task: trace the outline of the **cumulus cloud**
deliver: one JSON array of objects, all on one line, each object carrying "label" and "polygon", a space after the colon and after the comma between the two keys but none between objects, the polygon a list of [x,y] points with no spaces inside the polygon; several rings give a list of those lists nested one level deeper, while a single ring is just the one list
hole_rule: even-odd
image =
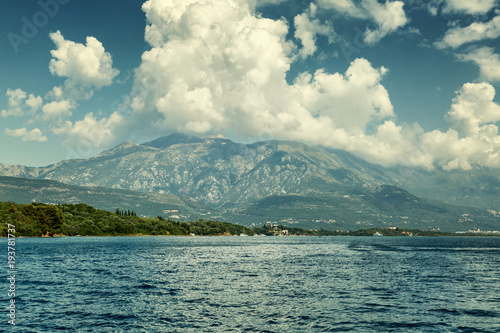
[{"label": "cumulus cloud", "polygon": [[397,165],[401,165],[431,170],[435,168],[433,153],[419,147],[419,138],[424,132],[422,128],[417,124],[407,125],[409,124],[398,125],[394,120],[386,120],[383,124],[379,125],[373,135],[368,135],[364,133],[351,138],[351,144],[345,149],[373,163],[380,164],[387,167]]},{"label": "cumulus cloud", "polygon": [[41,107],[43,103],[43,99],[39,96],[35,96],[32,94],[31,93],[27,99],[26,98],[25,104],[30,108],[32,112],[36,112]]},{"label": "cumulus cloud", "polygon": [[76,106],[74,102],[70,100],[62,100],[60,101],[54,101],[46,104],[42,107],[43,115],[43,120],[59,120],[68,117],[72,115],[72,111]]},{"label": "cumulus cloud", "polygon": [[[142,55],[142,63],[136,71],[135,84],[134,113],[151,120],[160,132],[168,128],[176,130],[197,132],[220,131],[228,127],[228,120],[238,122],[244,118],[256,118],[262,115],[262,120],[272,118],[276,106],[287,93],[286,74],[290,67],[290,56],[294,46],[285,40],[289,29],[285,21],[260,18],[252,15],[249,7],[229,1],[147,1],[143,8],[150,23],[146,30],[145,38],[153,47]],[[250,131],[255,129],[249,123]]]},{"label": "cumulus cloud", "polygon": [[8,108],[1,111],[0,116],[4,118],[11,116],[18,117],[24,116],[27,111],[34,113],[39,109],[42,104],[42,99],[40,96],[36,96],[32,94],[28,94],[19,88],[14,90],[8,89],[6,93]]},{"label": "cumulus cloud", "polygon": [[60,100],[64,99],[64,91],[62,86],[54,86],[50,92],[48,92],[46,97],[49,99],[56,100]]},{"label": "cumulus cloud", "polygon": [[369,28],[365,31],[364,42],[370,45],[374,45],[387,35],[396,31],[407,24],[408,20],[403,8],[405,2],[399,1],[387,1],[382,4],[375,0],[363,0],[360,4],[356,4],[351,0],[317,0],[318,6],[325,9],[332,9],[342,14],[355,18],[368,20],[374,23],[375,27]]},{"label": "cumulus cloud", "polygon": [[450,121],[462,136],[470,136],[479,133],[480,129],[480,125],[500,121],[500,106],[493,101],[495,95],[495,91],[494,87],[487,83],[481,83],[475,84],[471,83],[467,83],[458,91],[457,96],[454,100],[451,109],[448,114]]},{"label": "cumulus cloud", "polygon": [[[118,72],[112,68],[111,57],[97,40],[88,38],[86,46],[65,40],[59,32],[51,35],[57,47],[50,65],[52,74],[67,78],[64,86],[54,87],[45,97],[46,101],[18,90],[8,90],[9,108],[1,113],[5,117],[17,108],[22,112],[41,109],[40,119],[48,121],[54,134],[64,136],[66,145],[75,147],[83,144],[95,148],[114,144],[126,138],[134,131],[155,135],[176,131],[204,134],[223,133],[245,137],[299,140],[346,150],[372,162],[387,166],[400,164],[432,170],[436,166],[446,169],[467,169],[477,165],[500,167],[500,140],[497,124],[500,120],[500,106],[494,102],[495,90],[489,83],[467,83],[457,92],[447,115],[450,126],[449,130],[425,132],[418,124],[398,124],[388,92],[381,82],[389,72],[387,68],[373,66],[367,59],[359,58],[352,61],[346,69],[335,74],[322,69],[300,73],[291,83],[287,78],[291,64],[298,59],[297,54],[303,59],[316,53],[316,35],[334,36],[333,28],[317,19],[317,9],[315,3],[294,19],[294,38],[303,46],[299,48],[289,39],[289,25],[284,19],[274,20],[265,18],[255,12],[256,6],[277,3],[281,1],[207,0],[150,0],[142,5],[148,22],[144,35],[151,48],[143,53],[140,66],[135,70],[133,86],[124,110],[105,116],[89,113],[80,121],[63,121],[75,111],[77,104],[68,94],[71,90],[84,90],[89,93],[112,83]],[[379,3],[374,0],[364,0],[359,7],[349,0],[321,0],[316,2],[320,8],[328,8],[377,23],[377,28],[365,30],[365,42],[374,43],[407,23],[402,1]],[[493,81],[498,79],[498,56],[489,48],[480,48],[458,56],[462,61],[472,61],[480,65],[481,79]],[[28,130],[22,128],[15,130],[6,129],[5,134],[29,141],[47,141],[40,129]],[[73,56],[87,54],[80,58]]]},{"label": "cumulus cloud", "polygon": [[[113,68],[111,55],[106,51],[101,43],[95,37],[87,37],[85,45],[64,39],[60,31],[49,34],[57,49],[51,51],[52,58],[49,64],[49,69],[52,74],[66,79],[63,86],[55,86],[45,96],[46,100],[45,104],[41,97],[26,93],[20,89],[8,90],[6,95],[8,99],[8,108],[0,113],[1,117],[16,116],[23,116],[30,110],[32,118],[25,123],[31,123],[42,120],[44,124],[50,126],[55,134],[66,136],[66,142],[74,143],[80,140],[93,138],[92,145],[97,148],[111,143],[111,138],[115,138],[111,131],[119,132],[117,124],[122,122],[123,117],[115,113],[108,118],[96,119],[93,113],[89,113],[83,120],[72,123],[64,120],[70,116],[77,106],[76,100],[90,98],[94,91],[112,84],[119,71]],[[25,128],[13,130],[7,129],[4,134],[12,136],[22,137],[23,141],[46,141],[47,139],[38,128],[28,132]],[[41,108],[41,114],[36,113]]]},{"label": "cumulus cloud", "polygon": [[317,4],[322,8],[328,9],[332,9],[350,17],[362,18],[366,18],[367,15],[360,6],[358,6],[351,0],[317,0]]},{"label": "cumulus cloud", "polygon": [[497,54],[495,54],[493,49],[489,47],[480,47],[482,48],[477,48],[466,54],[458,54],[457,58],[464,61],[470,61],[475,63],[479,66],[480,74],[478,80],[484,81],[495,82],[500,81],[500,56]]},{"label": "cumulus cloud", "polygon": [[392,2],[386,1],[385,4],[381,4],[376,0],[367,0],[363,2],[365,8],[378,26],[376,29],[367,29],[365,36],[365,42],[371,45],[375,44],[388,34],[407,24],[408,20],[403,9],[404,2],[400,1],[396,1]]},{"label": "cumulus cloud", "polygon": [[332,43],[335,35],[331,22],[329,22],[322,24],[319,19],[315,18],[317,11],[317,6],[313,3],[311,3],[308,9],[304,13],[297,15],[294,19],[295,31],[294,36],[301,41],[302,47],[299,53],[300,57],[304,59],[314,54],[317,50],[316,41],[316,35],[322,35],[329,37],[329,43]]},{"label": "cumulus cloud", "polygon": [[394,117],[393,108],[387,90],[379,83],[388,70],[383,67],[376,69],[365,59],[355,59],[344,75],[338,73],[334,74],[329,74],[319,69],[313,76],[305,72],[296,79],[293,86],[295,93],[295,100],[314,116],[328,117],[336,127],[355,133],[363,132],[371,121]]},{"label": "cumulus cloud", "polygon": [[443,13],[456,13],[460,12],[468,14],[486,14],[495,7],[496,0],[446,0],[446,3],[443,9]]},{"label": "cumulus cloud", "polygon": [[26,128],[23,127],[23,128],[11,130],[11,129],[6,128],[4,132],[6,135],[14,137],[21,137],[23,142],[45,142],[47,141],[47,137],[43,135],[41,130],[37,128],[34,129],[28,132]]},{"label": "cumulus cloud", "polygon": [[417,123],[411,126],[405,125],[398,125],[389,119],[377,127],[376,134],[370,135],[363,134],[358,137],[354,137],[351,146],[347,149],[372,162],[388,166],[398,164],[432,170],[437,167],[447,170],[468,170],[476,166],[482,166],[500,168],[500,137],[496,123],[500,121],[500,105],[494,102],[495,90],[489,83],[465,83],[457,93],[446,116],[451,128],[445,131],[435,130],[426,133]]},{"label": "cumulus cloud", "polygon": [[438,16],[437,15],[439,11],[439,7],[442,1],[440,0],[431,0],[426,6],[427,9],[430,15],[434,16]]},{"label": "cumulus cloud", "polygon": [[50,34],[50,37],[56,46],[56,49],[51,51],[52,58],[49,65],[50,72],[54,75],[67,78],[65,82],[65,88],[69,94],[76,99],[83,95],[87,98],[91,96],[94,89],[99,89],[112,84],[113,80],[120,72],[112,67],[112,59],[110,54],[106,52],[101,42],[93,37],[86,37],[86,45],[64,39],[60,31]]},{"label": "cumulus cloud", "polygon": [[131,100],[132,118],[149,120],[155,132],[162,133],[172,130],[200,133],[232,131],[242,136],[264,137],[269,136],[293,139],[306,139],[324,143],[326,134],[331,145],[343,146],[344,137],[362,132],[370,124],[393,116],[393,109],[387,92],[380,82],[387,71],[384,67],[376,69],[365,59],[356,59],[344,74],[330,74],[320,70],[313,74],[303,73],[291,85],[285,80],[293,58],[294,48],[286,39],[288,28],[286,22],[262,18],[253,14],[249,8],[230,0],[222,1],[158,1],[152,0],[145,3],[143,8],[150,23],[146,31],[146,38],[153,48],[143,54],[141,66],[136,71],[134,91]]},{"label": "cumulus cloud", "polygon": [[95,148],[108,145],[114,142],[116,133],[119,133],[119,128],[123,128],[124,117],[116,112],[107,117],[99,119],[96,118],[93,113],[88,113],[83,120],[77,121],[73,123],[69,121],[64,122],[61,126],[57,127],[52,130],[54,134],[63,135],[67,138],[63,143],[73,146],[84,144]]},{"label": "cumulus cloud", "polygon": [[500,16],[496,16],[489,21],[484,23],[479,22],[475,22],[465,27],[454,27],[448,30],[442,39],[434,44],[438,49],[453,48],[457,48],[464,44],[490,39],[497,39],[500,35]]},{"label": "cumulus cloud", "polygon": [[147,134],[160,134],[171,131],[186,131],[200,134],[222,132],[257,138],[278,138],[305,141],[350,151],[373,162],[385,165],[404,164],[428,168],[433,167],[433,156],[422,153],[415,154],[417,137],[424,131],[417,125],[398,125],[388,93],[381,83],[388,71],[385,67],[376,68],[368,61],[362,58],[354,60],[344,73],[331,73],[321,70],[311,73],[305,72],[298,75],[291,85],[285,78],[295,55],[294,47],[286,39],[288,28],[286,22],[280,20],[274,21],[254,15],[251,9],[233,1],[160,1],[150,0],[143,7],[150,23],[146,31],[146,37],[152,48],[143,54],[141,66],[136,70],[134,88],[129,100],[131,115],[127,122],[137,129],[142,123]]},{"label": "cumulus cloud", "polygon": [[468,170],[477,165],[500,168],[500,138],[496,122],[500,121],[500,105],[494,102],[495,90],[489,83],[465,83],[458,92],[447,115],[451,128],[445,132],[436,130],[423,134],[420,139],[422,145],[432,152],[436,164],[447,170],[458,169]]},{"label": "cumulus cloud", "polygon": [[8,89],[6,93],[6,97],[8,98],[8,109],[1,111],[1,117],[17,116],[18,117],[24,115],[23,109],[22,107],[27,96],[25,92],[20,89],[12,90]]},{"label": "cumulus cloud", "polygon": [[[344,73],[329,73],[324,70],[300,73],[291,84],[285,79],[296,53],[294,45],[287,41],[288,27],[285,21],[265,19],[254,14],[251,7],[234,0],[211,1],[207,0],[169,1],[149,0],[143,7],[149,22],[145,35],[152,48],[142,55],[142,63],[135,73],[134,88],[129,101],[131,116],[126,122],[137,127],[141,120],[149,134],[159,134],[174,130],[204,134],[218,132],[261,138],[270,137],[304,141],[347,150],[372,162],[388,166],[399,164],[431,170],[437,166],[446,169],[468,169],[475,165],[500,166],[500,139],[496,122],[500,121],[499,105],[494,102],[495,89],[487,83],[467,83],[458,91],[447,115],[450,125],[450,130],[425,132],[418,124],[398,124],[389,95],[381,82],[388,71],[385,67],[376,68],[368,61],[362,58],[354,60]],[[314,53],[314,33],[300,34],[314,29],[307,25],[314,21],[315,7],[311,6],[307,11],[295,18],[296,37],[303,44],[302,57]],[[363,10],[373,5],[372,15],[381,23],[381,34],[405,23],[405,19],[383,28],[383,14],[376,14],[377,10],[392,12],[391,18],[401,17],[402,4],[387,2],[383,5],[365,0]],[[487,48],[464,56],[463,61],[488,57],[493,52]],[[329,1],[330,6],[343,6],[349,11],[349,1]]]}]

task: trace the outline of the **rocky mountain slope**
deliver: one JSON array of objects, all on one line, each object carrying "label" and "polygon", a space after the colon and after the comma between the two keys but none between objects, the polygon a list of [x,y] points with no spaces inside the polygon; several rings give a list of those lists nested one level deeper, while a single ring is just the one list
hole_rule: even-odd
[{"label": "rocky mountain slope", "polygon": [[[253,223],[269,221],[280,221],[329,227],[370,226],[411,223],[430,228],[444,224],[453,229],[486,225],[490,228],[497,226],[495,209],[500,202],[500,178],[496,170],[480,170],[465,172],[436,171],[432,173],[414,169],[388,169],[367,162],[344,151],[286,141],[267,141],[250,144],[240,144],[224,138],[201,138],[180,134],[175,134],[142,144],[127,142],[89,159],[71,160],[40,168],[0,165],[0,175],[36,179],[48,179],[71,185],[92,186],[161,194],[170,194],[196,202],[197,206],[231,222]],[[464,207],[474,205],[484,210]]]},{"label": "rocky mountain slope", "polygon": [[158,193],[169,193],[189,197],[214,206],[223,206],[229,204],[246,203],[264,198],[270,195],[292,193],[317,193],[342,191],[347,188],[357,188],[385,184],[384,170],[344,152],[292,142],[278,141],[268,141],[246,145],[219,138],[196,138],[180,134],[176,134],[143,144],[125,143],[89,159],[65,161],[43,168],[0,166],[0,175],[40,179],[49,179],[68,184],[86,186],[100,186],[138,191],[150,191]]}]

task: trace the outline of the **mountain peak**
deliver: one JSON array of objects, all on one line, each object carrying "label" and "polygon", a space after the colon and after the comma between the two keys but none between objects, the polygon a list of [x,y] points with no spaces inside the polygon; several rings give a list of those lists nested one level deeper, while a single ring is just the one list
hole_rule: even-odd
[{"label": "mountain peak", "polygon": [[204,138],[211,139],[223,139],[227,140],[227,138],[221,134],[215,134],[207,136]]},{"label": "mountain peak", "polygon": [[117,151],[123,150],[127,150],[130,148],[139,146],[138,144],[133,142],[128,141],[110,149],[106,150],[95,156],[93,157],[96,158],[111,155],[116,154]]},{"label": "mountain peak", "polygon": [[175,133],[170,135],[161,137],[155,140],[141,144],[145,146],[161,149],[164,149],[176,144],[202,143],[205,141],[198,137],[185,134],[181,133]]},{"label": "mountain peak", "polygon": [[122,149],[127,149],[129,148],[138,146],[138,144],[133,142],[127,141],[113,148],[113,149],[117,150]]},{"label": "mountain peak", "polygon": [[95,156],[92,158],[102,158],[110,156],[114,156],[118,153],[122,154],[130,152],[130,149],[132,149],[139,146],[139,145],[133,142],[125,142],[115,147],[108,150],[106,150]]}]

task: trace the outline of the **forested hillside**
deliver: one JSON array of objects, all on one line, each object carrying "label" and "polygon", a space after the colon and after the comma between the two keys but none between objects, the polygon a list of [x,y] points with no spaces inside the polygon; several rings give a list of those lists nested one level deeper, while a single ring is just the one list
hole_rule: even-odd
[{"label": "forested hillside", "polygon": [[191,234],[200,235],[238,235],[242,234],[253,235],[254,233],[251,229],[241,226],[224,222],[213,221],[179,222],[160,217],[152,218],[137,217],[135,212],[117,209],[116,213],[96,209],[84,204],[70,204],[50,205],[33,203],[28,205],[9,202],[2,202],[0,206],[0,220],[4,223],[0,224],[0,234],[3,236],[7,235],[7,224],[15,225],[16,236],[50,236],[61,235],[76,236],[97,235],[95,236],[114,235],[187,235]]}]

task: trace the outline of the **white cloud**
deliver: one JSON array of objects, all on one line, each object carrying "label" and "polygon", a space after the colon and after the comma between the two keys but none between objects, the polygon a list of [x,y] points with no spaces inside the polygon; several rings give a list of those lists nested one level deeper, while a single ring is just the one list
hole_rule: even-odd
[{"label": "white cloud", "polygon": [[489,83],[465,83],[456,94],[447,117],[451,127],[445,132],[438,130],[426,132],[416,124],[412,126],[400,126],[389,120],[378,127],[374,135],[363,134],[358,137],[352,137],[352,143],[348,150],[372,162],[388,166],[399,164],[431,170],[437,166],[446,170],[460,169],[467,170],[477,166],[500,168],[500,137],[496,123],[500,121],[500,105],[494,102],[495,90]]},{"label": "white cloud", "polygon": [[338,73],[334,74],[328,74],[319,69],[313,76],[304,73],[295,81],[294,86],[297,101],[314,116],[329,117],[336,128],[341,128],[350,133],[364,132],[371,121],[394,117],[393,108],[387,91],[380,83],[383,75],[388,71],[384,68],[376,69],[365,59],[355,59],[344,75]]},{"label": "white cloud", "polygon": [[452,170],[456,169],[463,170],[468,170],[476,166],[482,166],[496,168],[500,168],[500,138],[498,135],[498,127],[495,125],[485,125],[477,135],[469,137],[460,137],[458,132],[454,129],[450,129],[446,132],[442,132],[437,130],[423,134],[420,140],[424,143],[435,147],[433,153],[436,164],[446,170]]},{"label": "white cloud", "polygon": [[371,124],[393,117],[393,109],[387,92],[380,82],[387,70],[383,68],[377,69],[364,59],[355,60],[344,74],[329,74],[321,70],[312,75],[304,72],[291,86],[285,79],[293,59],[294,49],[286,39],[288,28],[285,21],[265,19],[254,15],[250,9],[231,0],[221,1],[160,1],[150,0],[143,7],[151,24],[146,31],[146,38],[153,47],[142,55],[142,65],[136,71],[135,83],[130,105],[133,119],[150,121],[151,126],[148,132],[155,131],[159,134],[170,130],[187,131],[198,133],[217,132],[233,132],[243,136],[264,137],[268,136],[292,139],[304,139],[321,143],[327,138],[332,141],[331,145],[342,146],[343,136],[361,133]]},{"label": "white cloud", "polygon": [[115,112],[107,118],[97,119],[93,113],[88,113],[83,120],[77,121],[74,124],[69,121],[64,122],[62,126],[52,129],[53,132],[58,135],[62,135],[66,137],[64,143],[71,146],[84,145],[90,146],[96,148],[106,146],[115,142],[115,134],[120,132],[120,128],[123,128],[124,118],[119,113]]},{"label": "white cloud", "polygon": [[468,14],[485,14],[494,8],[496,0],[446,0],[446,4],[443,9],[443,13],[453,13],[462,12]]},{"label": "white cloud", "polygon": [[477,165],[500,168],[500,138],[496,122],[500,121],[500,106],[493,101],[495,94],[494,88],[489,83],[465,83],[458,92],[447,115],[451,128],[445,132],[436,130],[423,134],[420,139],[421,143],[433,154],[436,164],[447,170],[456,169],[462,169],[467,170]]},{"label": "white cloud", "polygon": [[36,112],[42,106],[43,102],[42,98],[39,96],[35,96],[32,94],[31,93],[25,103],[33,112]]},{"label": "white cloud", "polygon": [[363,2],[365,8],[378,26],[376,29],[367,29],[365,36],[365,42],[371,45],[375,44],[387,35],[395,31],[399,28],[405,26],[408,20],[403,9],[404,2],[400,1],[394,1],[392,2],[386,1],[385,4],[381,4],[376,0],[367,0]]},{"label": "white cloud", "polygon": [[[255,14],[252,6],[239,0],[148,0],[143,7],[149,24],[144,36],[152,48],[142,54],[142,62],[135,72],[133,89],[126,104],[130,110],[129,116],[117,112],[106,118],[89,113],[80,121],[59,123],[58,127],[52,129],[54,133],[65,137],[65,144],[76,146],[86,141],[93,147],[100,147],[115,143],[134,131],[145,132],[149,135],[161,135],[173,130],[203,134],[220,132],[244,137],[301,140],[349,151],[372,162],[388,166],[399,164],[431,170],[436,166],[448,169],[460,168],[467,169],[476,164],[500,167],[500,140],[496,123],[500,120],[497,104],[493,102],[495,91],[490,84],[466,84],[458,91],[447,116],[450,122],[450,130],[426,132],[418,125],[398,124],[389,95],[381,81],[389,71],[383,67],[375,67],[365,59],[355,59],[343,73],[329,73],[324,70],[299,74],[292,84],[288,83],[287,76],[291,63],[296,60],[297,48],[286,38],[289,32],[286,21],[267,19]],[[366,18],[369,7],[373,9],[370,17],[381,24],[377,30],[373,30],[373,41],[407,23],[400,2],[388,2],[381,4],[365,1],[362,8]],[[315,44],[314,39],[319,22],[314,23],[316,10],[313,4],[305,13],[296,18],[296,38],[301,40],[303,57],[314,53]],[[51,96],[55,101],[42,107],[44,114],[60,118],[68,115],[71,109],[60,89],[54,89]]]},{"label": "white cloud", "polygon": [[495,39],[500,37],[500,16],[496,16],[486,23],[475,22],[465,27],[454,27],[448,30],[442,40],[435,43],[435,46],[439,49],[450,48],[457,48],[464,44],[490,39]]},{"label": "white cloud", "polygon": [[8,109],[1,111],[1,116],[4,117],[15,116],[19,117],[24,115],[22,107],[27,96],[25,92],[20,89],[12,90],[8,89],[6,93],[6,97],[8,98]]},{"label": "white cloud", "polygon": [[[146,38],[153,47],[142,55],[142,65],[136,70],[135,85],[135,113],[150,120],[160,133],[166,129],[200,131],[227,129],[229,120],[239,123],[238,118],[257,117],[261,112],[264,118],[272,117],[288,88],[285,78],[290,66],[293,45],[285,41],[288,30],[286,22],[260,18],[252,15],[250,9],[235,2],[236,1],[147,1],[143,7],[151,24],[146,30]],[[250,123],[250,132],[254,130]]]},{"label": "white cloud", "polygon": [[[233,1],[159,1],[151,0],[145,4],[144,9],[151,24],[146,31],[146,38],[153,47],[142,55],[142,63],[136,72],[134,88],[129,105],[133,113],[128,123],[148,133],[161,134],[172,130],[205,133],[222,132],[257,138],[278,138],[305,141],[348,150],[371,161],[385,165],[408,163],[407,156],[416,149],[414,142],[418,133],[423,132],[418,126],[397,126],[388,92],[380,82],[388,71],[385,67],[375,68],[365,59],[356,59],[343,74],[318,70],[314,73],[301,73],[291,85],[285,79],[294,55],[294,48],[286,41],[287,29],[286,22],[269,20],[254,15],[248,8],[239,6]],[[432,168],[432,157],[421,154],[415,165]],[[366,131],[375,131],[369,136]]]},{"label": "white cloud", "polygon": [[64,100],[60,101],[54,101],[46,104],[42,107],[43,115],[44,120],[59,120],[71,116],[72,114],[71,110],[75,108],[76,106],[74,102],[70,100]]},{"label": "white cloud", "polygon": [[466,54],[460,54],[456,56],[463,61],[471,61],[475,63],[479,66],[480,71],[480,75],[478,79],[484,81],[495,82],[500,81],[500,56],[497,54],[495,54],[493,49],[488,47],[482,47],[473,50]]},{"label": "white cloud", "polygon": [[8,98],[8,108],[1,111],[0,116],[5,118],[10,116],[19,117],[24,116],[27,111],[34,113],[39,109],[42,103],[42,99],[40,96],[36,96],[32,94],[28,94],[20,89],[12,90],[8,89],[6,93],[6,97]]},{"label": "white cloud", "polygon": [[323,35],[328,37],[330,43],[332,43],[335,35],[331,22],[323,24],[316,17],[317,8],[315,4],[311,3],[309,8],[303,13],[298,15],[294,19],[295,31],[294,36],[301,41],[302,47],[299,52],[299,55],[304,59],[314,54],[317,50],[316,41],[316,35]]},{"label": "white cloud", "polygon": [[21,137],[23,142],[45,142],[47,141],[47,137],[43,135],[41,130],[37,128],[34,129],[28,132],[26,128],[23,127],[23,128],[11,130],[7,128],[6,128],[4,133],[9,136],[17,137]]},{"label": "white cloud", "polygon": [[8,98],[8,103],[10,107],[18,107],[22,106],[23,102],[27,98],[27,94],[23,91],[19,89],[14,90],[8,89],[6,93],[6,95]]},{"label": "white cloud", "polygon": [[120,72],[112,67],[112,59],[110,54],[106,52],[101,42],[93,37],[86,37],[86,45],[64,39],[60,31],[50,34],[50,37],[55,44],[57,48],[51,51],[52,58],[50,62],[49,68],[52,74],[62,77],[66,77],[65,88],[75,99],[83,95],[87,98],[91,96],[94,89],[98,89],[112,84],[113,80]]},{"label": "white cloud", "polygon": [[495,95],[495,91],[494,87],[487,83],[468,83],[463,85],[461,89],[457,92],[457,96],[454,100],[450,111],[448,114],[449,120],[462,136],[469,136],[477,134],[480,130],[480,126],[489,123],[494,123],[500,120],[500,106],[493,102]]},{"label": "white cloud", "polygon": [[418,145],[419,138],[424,132],[422,128],[417,124],[410,125],[397,125],[393,120],[387,120],[376,128],[375,134],[371,135],[362,134],[358,136],[353,136],[347,150],[373,163],[376,163],[388,167],[396,165],[401,165],[431,170],[435,167],[433,154],[419,148]]},{"label": "white cloud", "polygon": [[405,2],[401,1],[387,1],[384,3],[380,3],[376,0],[363,0],[360,4],[356,4],[351,0],[318,0],[317,3],[320,8],[327,9],[332,9],[344,15],[355,18],[368,20],[374,23],[375,27],[366,29],[364,38],[364,42],[370,45],[374,45],[387,35],[396,31],[407,24],[408,20],[403,8]]},{"label": "white cloud", "polygon": [[439,3],[435,3],[435,1],[431,1],[431,2],[427,4],[427,9],[432,16],[437,16],[439,8]]},{"label": "white cloud", "polygon": [[[91,143],[96,148],[110,144],[114,136],[113,131],[119,132],[118,125],[123,123],[123,117],[116,113],[112,114],[109,118],[97,119],[91,112],[83,120],[72,123],[70,121],[62,122],[68,117],[72,115],[72,111],[78,106],[75,100],[82,98],[88,98],[92,96],[94,90],[110,85],[119,72],[112,67],[111,55],[107,52],[99,41],[93,37],[87,37],[85,45],[66,40],[59,31],[51,33],[50,37],[56,45],[56,49],[51,51],[53,59],[49,63],[51,74],[67,78],[63,86],[55,86],[45,97],[51,101],[44,104],[42,98],[32,94],[28,95],[20,89],[7,91],[9,110],[2,110],[1,116],[5,117],[13,115],[20,116],[24,115],[27,110],[31,110],[33,118],[26,122],[30,123],[41,120],[49,121],[54,133],[66,136],[66,143],[76,144],[84,140]],[[23,141],[48,141],[42,134],[41,130],[37,128],[29,132],[24,128],[14,130],[6,129],[5,134],[18,137],[22,137]],[[36,111],[41,108],[42,115],[36,115]]]},{"label": "white cloud", "polygon": [[366,13],[361,7],[357,5],[351,0],[317,0],[318,6],[325,9],[332,9],[341,13],[348,16],[358,18],[366,18]]},{"label": "white cloud", "polygon": [[62,100],[64,97],[64,92],[63,87],[59,86],[54,86],[50,92],[48,92],[46,98],[52,99],[55,100]]}]

